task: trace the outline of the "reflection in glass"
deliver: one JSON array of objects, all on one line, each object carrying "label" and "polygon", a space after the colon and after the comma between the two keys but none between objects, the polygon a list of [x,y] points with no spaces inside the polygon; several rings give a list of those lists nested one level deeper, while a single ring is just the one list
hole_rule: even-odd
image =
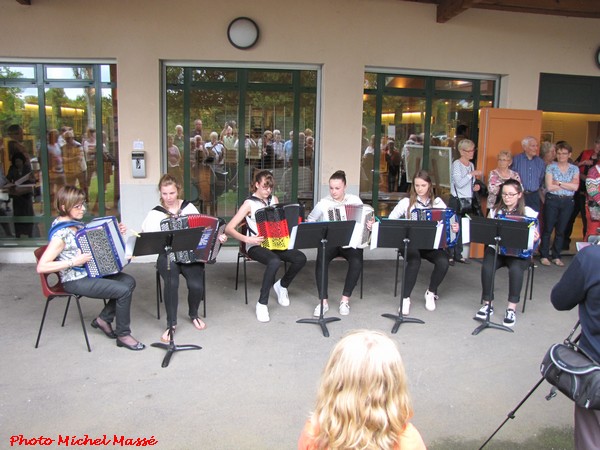
[{"label": "reflection in glass", "polygon": [[8,66],[0,66],[0,79],[35,79],[35,68],[32,66],[27,66],[12,65]]},{"label": "reflection in glass", "polygon": [[50,66],[46,66],[46,79],[51,80],[93,80],[93,70],[92,66],[56,66],[52,65]]}]

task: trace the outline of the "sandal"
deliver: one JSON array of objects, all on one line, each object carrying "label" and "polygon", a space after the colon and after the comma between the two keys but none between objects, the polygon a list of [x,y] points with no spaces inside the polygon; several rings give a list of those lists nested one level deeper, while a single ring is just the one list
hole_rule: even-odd
[{"label": "sandal", "polygon": [[554,264],[558,266],[563,267],[565,264],[561,261],[562,260],[557,258],[553,260]]},{"label": "sandal", "polygon": [[[170,328],[167,328],[161,337],[161,341],[165,343],[169,343],[170,342],[170,338],[169,334],[170,332]],[[172,327],[173,331],[173,336],[175,333],[175,327]]]},{"label": "sandal", "polygon": [[206,328],[206,324],[198,317],[192,319],[192,323],[197,330],[203,330]]}]

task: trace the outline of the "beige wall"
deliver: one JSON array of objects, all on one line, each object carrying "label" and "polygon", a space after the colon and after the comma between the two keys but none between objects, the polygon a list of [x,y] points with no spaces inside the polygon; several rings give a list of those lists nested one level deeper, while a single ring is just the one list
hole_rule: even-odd
[{"label": "beige wall", "polygon": [[573,147],[573,158],[575,158],[585,149],[593,148],[595,139],[598,135],[594,132],[597,128],[600,121],[600,114],[594,114],[553,113],[548,112],[543,114],[542,128],[544,132],[548,131],[553,132],[554,137],[554,141],[565,140]]},{"label": "beige wall", "polygon": [[[0,5],[3,28],[0,38],[0,59],[13,61],[17,58],[36,60],[114,60],[118,66],[119,108],[119,131],[122,177],[122,207],[124,220],[136,224],[156,200],[155,185],[161,170],[159,152],[161,134],[159,69],[161,60],[170,60],[232,64],[310,64],[322,67],[320,184],[324,184],[332,171],[341,168],[347,171],[352,192],[358,191],[359,159],[343,157],[348,154],[357,155],[361,129],[363,71],[365,67],[497,74],[503,76],[500,107],[521,109],[536,109],[540,72],[598,75],[593,56],[600,39],[600,20],[469,10],[444,24],[435,23],[435,6],[394,0],[307,0],[301,1],[231,0],[225,4],[221,1],[175,0],[108,0],[96,1],[64,0],[36,0],[28,7],[9,0]],[[261,39],[256,48],[244,52],[228,44],[226,33],[228,23],[237,16],[254,17],[261,29]],[[129,152],[135,139],[144,140],[148,157],[148,178],[131,179]]]}]

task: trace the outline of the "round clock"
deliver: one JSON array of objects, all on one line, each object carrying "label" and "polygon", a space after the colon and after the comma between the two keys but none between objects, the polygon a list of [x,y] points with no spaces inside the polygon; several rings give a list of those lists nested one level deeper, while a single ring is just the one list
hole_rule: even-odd
[{"label": "round clock", "polygon": [[230,22],[227,32],[229,41],[233,46],[239,49],[248,49],[254,46],[257,42],[259,38],[259,28],[255,21],[247,17],[239,17]]},{"label": "round clock", "polygon": [[600,47],[596,50],[595,57],[595,61],[598,67],[600,68]]}]

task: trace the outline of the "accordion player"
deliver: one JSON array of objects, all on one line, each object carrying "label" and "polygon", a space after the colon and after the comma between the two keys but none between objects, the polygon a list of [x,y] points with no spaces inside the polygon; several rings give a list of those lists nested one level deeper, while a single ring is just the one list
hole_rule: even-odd
[{"label": "accordion player", "polygon": [[92,259],[84,266],[87,273],[90,278],[98,278],[115,274],[121,271],[128,262],[125,249],[125,244],[119,229],[117,219],[111,216],[94,219],[90,222],[82,229],[75,234],[76,243],[83,253],[91,253]]},{"label": "accordion player", "polygon": [[326,219],[329,221],[356,221],[355,227],[348,246],[344,248],[366,248],[369,244],[371,235],[371,231],[368,227],[368,223],[375,218],[374,210],[370,205],[362,204],[358,205],[352,204],[329,207]]},{"label": "accordion player", "polygon": [[278,204],[257,209],[255,215],[256,220],[258,235],[264,237],[264,241],[260,245],[269,250],[288,250],[290,243],[290,233],[291,229],[303,220],[302,207],[298,204]]},{"label": "accordion player", "polygon": [[458,232],[454,232],[452,228],[454,223],[458,223],[458,219],[453,209],[449,208],[415,208],[410,213],[411,220],[420,220],[441,222],[443,226],[442,233],[439,244],[439,248],[449,248],[453,247],[457,244],[459,235]]},{"label": "accordion player", "polygon": [[528,242],[528,248],[524,249],[512,248],[508,248],[504,246],[499,246],[499,254],[501,255],[517,257],[523,259],[530,259],[537,246],[534,242],[534,230],[537,229],[538,223],[537,218],[530,217],[526,216],[505,214],[497,214],[495,218],[502,220],[525,222],[530,224]]},{"label": "accordion player", "polygon": [[216,259],[221,247],[221,242],[218,236],[224,232],[225,224],[223,219],[201,214],[191,214],[175,217],[171,217],[163,219],[160,224],[161,230],[166,231],[193,228],[204,227],[201,237],[196,249],[185,251],[172,252],[171,256],[171,260],[183,264],[189,264],[197,262],[201,262],[211,264],[215,263]]}]

